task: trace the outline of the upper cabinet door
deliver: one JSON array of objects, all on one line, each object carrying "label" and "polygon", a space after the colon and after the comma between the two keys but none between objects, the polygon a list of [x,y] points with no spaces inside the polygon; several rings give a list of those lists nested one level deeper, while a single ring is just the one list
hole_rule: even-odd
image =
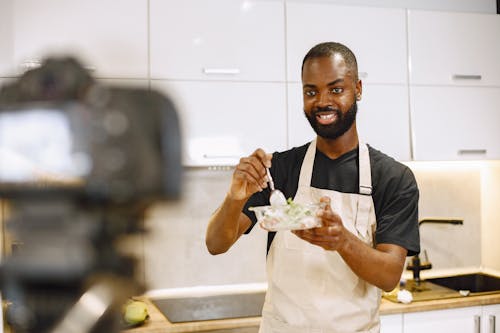
[{"label": "upper cabinet door", "polygon": [[459,160],[500,159],[500,132],[498,126],[500,122],[500,114],[498,110],[500,103],[500,88],[484,87],[432,87],[419,86],[411,88],[413,111],[412,125],[414,130],[414,159],[419,160]]},{"label": "upper cabinet door", "polygon": [[500,86],[500,16],[487,14],[438,12],[409,10],[409,28],[410,80],[410,84],[463,85]]},{"label": "upper cabinet door", "polygon": [[13,52],[13,42],[12,38],[13,34],[12,18],[13,10],[13,0],[1,0],[0,3],[0,77],[11,76],[14,69],[13,58],[12,60]]},{"label": "upper cabinet door", "polygon": [[287,96],[288,98],[287,109],[288,144],[289,148],[300,146],[314,139],[316,135],[314,131],[311,127],[304,113],[303,108],[302,85],[298,83],[288,83],[287,86],[288,91]]},{"label": "upper cabinet door", "polygon": [[284,83],[264,82],[217,82],[153,80],[152,87],[172,96],[181,120],[184,150],[183,165],[188,166],[229,166],[236,165],[241,157],[250,155],[258,148],[263,148],[266,152],[283,151],[286,147],[286,92]]},{"label": "upper cabinet door", "polygon": [[[360,141],[364,142],[398,160],[407,161],[411,159],[410,131],[408,105],[408,96],[407,87],[400,85],[368,85],[364,85],[362,99],[358,104],[358,111],[356,120]],[[302,89],[300,83],[288,83],[288,141],[290,147],[299,146],[314,139],[316,135],[312,129],[303,112]]]},{"label": "upper cabinet door", "polygon": [[406,15],[404,9],[395,9],[339,6],[325,3],[299,3],[291,2],[286,4],[287,26],[287,69],[288,81],[300,82],[301,78],[301,67],[303,58],[309,49],[317,43],[329,41],[341,42],[350,48],[355,54],[357,58],[360,77],[365,83],[407,83],[407,50],[406,27]]},{"label": "upper cabinet door", "polygon": [[395,85],[378,85],[364,84],[362,99],[358,104],[358,110],[356,122],[360,140],[369,144],[373,147],[400,161],[411,161],[411,156],[410,129],[408,91],[407,86]]},{"label": "upper cabinet door", "polygon": [[86,67],[93,70],[93,76],[108,78],[147,78],[148,74],[147,0],[123,0],[119,1],[107,0],[51,0],[47,1],[29,0],[14,0],[14,58],[16,66],[28,67],[32,64],[39,62],[48,55],[76,55]]},{"label": "upper cabinet door", "polygon": [[264,81],[285,81],[284,7],[280,1],[216,0],[207,1],[203,0],[150,0],[150,23],[151,73],[152,78],[163,79],[215,80]]}]

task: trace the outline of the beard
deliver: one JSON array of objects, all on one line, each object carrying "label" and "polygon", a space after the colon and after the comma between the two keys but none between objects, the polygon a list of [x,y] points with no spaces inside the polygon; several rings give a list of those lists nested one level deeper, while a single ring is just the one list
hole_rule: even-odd
[{"label": "beard", "polygon": [[[356,118],[357,110],[357,104],[355,100],[352,105],[344,115],[339,109],[332,109],[331,107],[321,108],[317,108],[312,111],[310,116],[304,110],[304,113],[309,122],[311,126],[318,136],[327,139],[336,139],[341,136],[351,128]],[[316,118],[316,114],[322,111],[331,111],[335,112],[337,120],[331,124],[327,125],[323,125],[318,123]]]}]

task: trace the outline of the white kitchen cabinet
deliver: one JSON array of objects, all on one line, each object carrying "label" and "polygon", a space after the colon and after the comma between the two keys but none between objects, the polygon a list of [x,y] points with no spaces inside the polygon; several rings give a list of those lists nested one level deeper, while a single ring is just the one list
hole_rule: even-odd
[{"label": "white kitchen cabinet", "polygon": [[241,157],[251,154],[256,148],[262,148],[267,152],[281,151],[286,148],[286,100],[285,83],[244,82],[235,82],[171,81],[153,80],[151,88],[161,90],[172,97],[181,120],[184,140],[184,166],[235,165]]},{"label": "white kitchen cabinet", "polygon": [[451,309],[430,311],[407,313],[403,314],[404,329],[403,330],[404,333],[420,333],[424,332],[429,333],[471,333],[480,332],[479,329],[481,317],[481,306],[476,306],[474,307],[468,307]]},{"label": "white kitchen cabinet", "polygon": [[104,85],[114,87],[125,88],[129,88],[134,89],[132,88],[145,89],[149,89],[150,84],[149,80],[143,79],[138,80],[136,79],[97,79],[96,81]]},{"label": "white kitchen cabinet", "polygon": [[402,333],[403,331],[403,315],[401,314],[393,314],[389,315],[381,315],[380,318],[381,324],[381,328],[380,333]]},{"label": "white kitchen cabinet", "polygon": [[410,61],[410,83],[420,85],[465,85],[500,86],[500,45],[499,41],[500,31],[500,16],[492,14],[458,13],[431,11],[409,10],[408,24]]},{"label": "white kitchen cabinet", "polygon": [[419,160],[462,160],[495,159],[500,158],[500,132],[498,126],[500,122],[500,114],[498,110],[500,103],[500,88],[474,87],[440,87],[412,86],[411,90],[412,110],[412,123],[414,134],[414,159]]},{"label": "white kitchen cabinet", "polygon": [[298,83],[287,83],[287,95],[288,99],[287,112],[288,142],[289,148],[300,146],[314,139],[316,135],[305,116],[303,109],[302,85]]},{"label": "white kitchen cabinet", "polygon": [[93,76],[104,78],[148,78],[148,35],[147,14],[148,0],[123,0],[118,2],[111,0],[90,0],[86,1],[72,0],[16,0],[13,5],[14,61],[16,66],[25,67],[32,63],[40,62],[45,56],[60,55],[75,55],[82,61],[85,66],[93,70]]},{"label": "white kitchen cabinet", "polygon": [[334,4],[322,3],[298,2],[286,2],[287,48],[287,80],[297,82],[301,80],[301,67],[303,58],[311,47],[320,42],[332,41],[341,42],[350,48],[356,55],[361,79],[367,83],[407,83],[407,49],[406,26],[406,12],[402,9],[339,6]]},{"label": "white kitchen cabinet", "polygon": [[398,85],[371,85],[365,84],[363,90],[362,99],[358,104],[357,126],[360,139],[378,149],[398,160],[407,161],[411,160],[410,128],[408,104],[408,90],[406,86]]},{"label": "white kitchen cabinet", "polygon": [[[360,140],[369,144],[373,147],[399,160],[407,161],[411,159],[410,154],[410,133],[407,86],[401,85],[387,85],[365,84],[363,88],[362,100],[358,102],[357,125]],[[310,141],[316,136],[305,116],[303,110],[302,87],[300,83],[288,83],[288,141],[290,147],[298,146]]]},{"label": "white kitchen cabinet", "polygon": [[13,33],[12,28],[13,0],[2,0],[0,3],[0,68],[0,77],[10,76],[14,66],[12,57],[13,53]]},{"label": "white kitchen cabinet", "polygon": [[500,333],[500,304],[490,305],[482,306],[481,327],[481,333]]},{"label": "white kitchen cabinet", "polygon": [[265,81],[285,81],[285,55],[284,4],[280,1],[216,0],[207,1],[203,0],[150,0],[150,29],[151,77],[158,79]]}]

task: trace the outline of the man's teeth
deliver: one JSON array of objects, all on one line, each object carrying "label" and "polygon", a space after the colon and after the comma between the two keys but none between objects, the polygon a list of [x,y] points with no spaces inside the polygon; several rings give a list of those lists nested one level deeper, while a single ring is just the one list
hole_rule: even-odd
[{"label": "man's teeth", "polygon": [[334,114],[323,114],[319,115],[320,118],[326,120],[334,118]]}]

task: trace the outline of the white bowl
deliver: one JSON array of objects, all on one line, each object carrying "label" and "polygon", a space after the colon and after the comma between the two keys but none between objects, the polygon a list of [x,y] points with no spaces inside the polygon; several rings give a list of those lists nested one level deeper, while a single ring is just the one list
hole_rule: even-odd
[{"label": "white bowl", "polygon": [[270,231],[291,230],[302,230],[322,226],[321,221],[317,216],[317,212],[323,207],[319,204],[301,204],[294,203],[281,206],[266,206],[250,207],[249,210],[254,211],[256,215],[258,223],[265,229]]}]

